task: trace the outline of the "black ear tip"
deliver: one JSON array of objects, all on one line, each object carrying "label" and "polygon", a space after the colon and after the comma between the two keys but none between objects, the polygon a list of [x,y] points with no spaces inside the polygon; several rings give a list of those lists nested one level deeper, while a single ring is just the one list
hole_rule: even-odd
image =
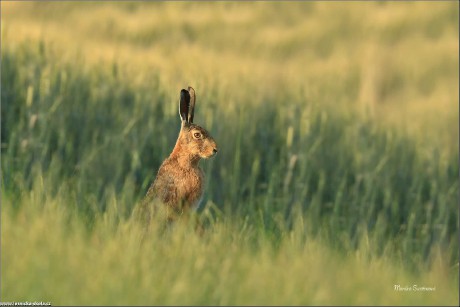
[{"label": "black ear tip", "polygon": [[188,101],[190,100],[190,94],[187,90],[183,89],[182,88],[180,95],[182,100],[183,99],[184,99]]}]

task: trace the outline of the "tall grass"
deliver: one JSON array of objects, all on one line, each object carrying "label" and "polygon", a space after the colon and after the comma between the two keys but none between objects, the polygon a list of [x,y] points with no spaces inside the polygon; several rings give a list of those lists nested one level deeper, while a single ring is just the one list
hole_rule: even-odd
[{"label": "tall grass", "polygon": [[[278,92],[278,97],[268,94],[255,104],[252,96],[241,102],[241,107],[224,111],[204,95],[196,113],[203,111],[205,125],[214,135],[223,149],[218,158],[204,163],[209,179],[205,201],[210,200],[221,210],[250,218],[270,230],[278,232],[276,217],[289,222],[293,217],[295,208],[308,215],[313,229],[322,229],[331,237],[341,238],[345,232],[355,246],[362,232],[378,230],[377,248],[384,248],[389,238],[401,238],[399,247],[427,256],[433,243],[447,246],[456,242],[457,212],[458,161],[456,155],[446,153],[442,162],[436,149],[428,156],[419,154],[414,142],[390,129],[380,129],[371,122],[350,111],[317,107],[314,102],[303,102],[301,97],[289,97],[290,92]],[[3,169],[4,185],[8,191],[30,189],[36,171],[45,173],[50,183],[48,188],[52,196],[63,182],[72,185],[78,198],[78,205],[88,218],[105,209],[108,195],[127,186],[132,192],[126,200],[125,214],[129,213],[138,198],[142,196],[164,157],[172,147],[179,127],[177,115],[166,112],[165,104],[172,104],[176,97],[167,97],[156,80],[136,89],[116,76],[114,68],[94,68],[87,72],[69,64],[61,68],[53,64],[42,45],[35,48],[3,54],[3,80],[2,105],[4,140]],[[276,106],[285,101],[290,102],[282,108]],[[214,110],[214,114],[204,110],[205,107]],[[227,118],[222,122],[212,118]]]},{"label": "tall grass", "polygon": [[[253,304],[276,305],[384,304],[395,305],[452,305],[458,300],[457,287],[451,269],[445,264],[441,252],[434,255],[431,268],[415,273],[407,273],[406,269],[387,258],[377,257],[370,258],[364,249],[348,255],[332,251],[320,240],[305,236],[303,221],[301,215],[296,219],[294,229],[284,234],[277,248],[270,244],[271,239],[261,232],[260,228],[243,220],[216,223],[200,238],[189,226],[180,224],[167,236],[152,235],[144,244],[140,244],[143,233],[139,225],[117,219],[117,210],[125,204],[114,197],[108,201],[108,209],[98,217],[92,231],[88,231],[84,222],[76,217],[70,205],[75,201],[64,188],[55,198],[50,198],[43,184],[38,179],[34,187],[22,199],[22,209],[15,213],[9,199],[5,199],[2,217],[2,301],[39,301],[50,302],[54,305],[222,305],[249,305]],[[437,287],[434,292],[399,292],[394,290],[395,285],[406,287],[415,285],[419,287]]]},{"label": "tall grass", "polygon": [[[451,26],[459,21],[447,12],[459,5],[436,6],[430,15],[417,4],[412,7],[419,17],[421,29],[403,21],[390,23],[391,27],[365,28],[379,37],[379,42],[343,41],[361,28],[356,12],[331,5],[340,17],[328,27],[318,27],[320,17],[329,16],[323,4],[260,4],[268,9],[243,15],[249,4],[145,4],[144,9],[159,17],[149,27],[133,20],[144,15],[137,3],[91,6],[103,16],[98,22],[90,12],[81,23],[84,38],[75,37],[91,50],[95,36],[132,52],[132,63],[124,59],[94,63],[88,50],[76,55],[52,43],[66,40],[61,29],[50,30],[56,22],[67,24],[61,15],[77,19],[86,5],[67,4],[42,6],[32,18],[28,5],[19,11],[11,10],[23,23],[7,18],[2,49],[1,86],[2,202],[2,300],[51,300],[53,304],[455,304],[458,300],[458,160],[457,131],[452,129],[458,124],[458,97],[448,93],[452,88],[458,90],[458,54],[449,42],[459,34]],[[136,204],[145,192],[162,160],[170,153],[179,129],[177,110],[178,93],[184,80],[194,80],[198,96],[196,122],[207,128],[219,144],[219,155],[202,163],[207,178],[202,215],[208,230],[203,239],[181,227],[166,238],[153,237],[146,245],[139,245],[140,228],[128,218]],[[184,52],[168,50],[170,40],[187,49],[192,60],[203,50],[207,38],[212,50],[201,69],[192,61],[174,62]],[[50,39],[19,40],[21,25],[42,21]],[[417,71],[411,63],[427,60],[423,47],[410,60],[404,55],[415,46],[425,46],[426,41],[436,42],[432,57]],[[403,293],[393,290],[394,284],[433,286],[438,290],[428,293]],[[350,56],[346,65],[336,48],[353,55],[354,45],[382,47],[370,50],[367,57]],[[170,16],[184,7],[205,18],[180,22]],[[375,5],[366,10],[386,26],[390,10]],[[223,38],[234,35],[227,24],[239,24],[248,31],[234,44]],[[411,123],[392,111],[423,110]],[[155,59],[167,51],[170,67],[159,65]],[[242,65],[248,64],[255,74],[248,74],[234,56],[244,53]],[[135,56],[144,55],[143,47],[153,52],[152,60],[138,60]],[[93,23],[106,26],[88,34],[84,29]],[[262,41],[246,41],[256,32],[267,37]],[[18,37],[9,35],[8,25],[18,25]],[[312,34],[302,32],[307,23],[317,31]],[[315,60],[309,73],[301,65]],[[223,19],[212,17],[211,10],[216,8]],[[109,20],[125,20],[127,29]],[[431,102],[438,97],[443,102],[439,109]],[[298,9],[312,17],[303,22]],[[16,250],[35,250],[16,257]],[[401,51],[399,55],[389,56],[391,48]],[[404,37],[412,37],[412,45],[405,45]],[[404,17],[408,8],[396,7]],[[384,119],[401,119],[398,125]],[[305,44],[315,46],[307,54]],[[337,281],[352,278],[350,284]],[[215,30],[224,30],[222,39]],[[214,63],[222,63],[217,73]]]}]

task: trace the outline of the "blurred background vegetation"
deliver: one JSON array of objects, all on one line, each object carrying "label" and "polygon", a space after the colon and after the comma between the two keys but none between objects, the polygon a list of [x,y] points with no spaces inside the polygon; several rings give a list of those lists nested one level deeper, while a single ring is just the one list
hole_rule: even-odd
[{"label": "blurred background vegetation", "polygon": [[[416,2],[398,3],[381,1],[368,3],[330,2],[1,2],[1,26],[2,300],[52,300],[56,304],[258,304],[458,304],[458,180],[459,6],[457,2]],[[206,241],[178,234],[169,243],[154,238],[146,251],[136,245],[136,232],[127,218],[154,178],[161,161],[170,153],[180,128],[177,107],[180,89],[190,85],[197,91],[196,123],[208,128],[221,149],[214,159],[202,162],[207,181],[202,213],[210,230]],[[399,280],[438,285],[436,293],[402,295],[392,289]],[[71,290],[95,272],[101,277],[80,289],[90,293],[86,299]],[[348,287],[338,284],[329,288],[335,275],[358,276]],[[16,251],[32,247],[36,252],[18,257]],[[181,264],[169,272],[159,270],[181,260]],[[37,278],[49,274],[48,283],[37,285]],[[198,280],[203,283],[199,291],[193,287]],[[162,283],[161,291],[148,291]],[[275,276],[279,282],[266,283]]]}]

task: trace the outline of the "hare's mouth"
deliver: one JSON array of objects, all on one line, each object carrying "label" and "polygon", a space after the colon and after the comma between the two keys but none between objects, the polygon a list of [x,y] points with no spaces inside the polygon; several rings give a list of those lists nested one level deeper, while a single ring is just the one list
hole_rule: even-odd
[{"label": "hare's mouth", "polygon": [[210,153],[206,153],[206,154],[202,156],[202,158],[206,158],[205,159],[214,157],[217,153],[217,149],[215,148],[214,147]]}]

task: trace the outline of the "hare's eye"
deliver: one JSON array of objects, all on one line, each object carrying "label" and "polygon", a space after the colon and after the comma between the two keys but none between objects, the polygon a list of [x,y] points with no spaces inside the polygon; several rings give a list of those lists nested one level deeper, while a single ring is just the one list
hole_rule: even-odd
[{"label": "hare's eye", "polygon": [[193,134],[194,138],[199,139],[201,138],[201,133],[197,132],[196,132]]}]

